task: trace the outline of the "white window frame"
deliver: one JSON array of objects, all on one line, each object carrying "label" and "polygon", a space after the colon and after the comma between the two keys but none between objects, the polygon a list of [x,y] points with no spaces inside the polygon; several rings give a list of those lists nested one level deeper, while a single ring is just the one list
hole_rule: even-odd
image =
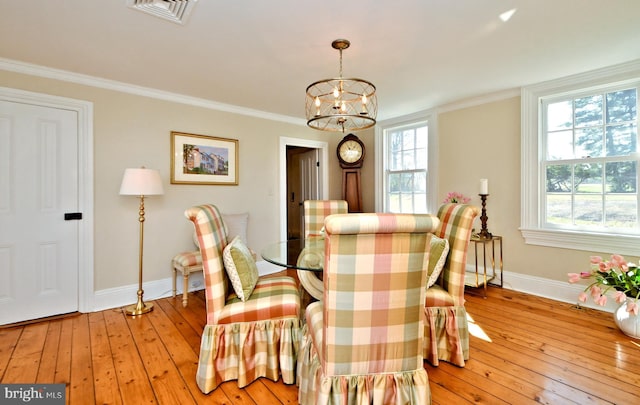
[{"label": "white window frame", "polygon": [[640,236],[598,232],[571,231],[559,229],[550,229],[543,226],[544,220],[540,200],[544,192],[544,186],[540,170],[540,161],[545,154],[541,130],[542,126],[541,99],[584,90],[597,90],[605,87],[635,82],[640,78],[640,60],[631,62],[522,88],[521,96],[521,232],[526,244],[608,253],[617,253],[625,255],[640,255],[639,245]]},{"label": "white window frame", "polygon": [[375,139],[375,208],[376,212],[388,212],[386,193],[387,193],[386,174],[388,166],[388,155],[386,135],[387,131],[403,127],[416,125],[424,122],[428,128],[427,167],[427,212],[431,213],[435,213],[437,209],[438,149],[437,122],[437,114],[433,111],[423,111],[417,113],[383,121],[376,124]]}]

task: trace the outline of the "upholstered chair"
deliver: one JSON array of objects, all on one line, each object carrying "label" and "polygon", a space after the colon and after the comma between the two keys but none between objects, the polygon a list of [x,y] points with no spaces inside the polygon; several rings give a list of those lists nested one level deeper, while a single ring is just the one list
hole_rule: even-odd
[{"label": "upholstered chair", "polygon": [[[295,383],[296,362],[300,337],[300,301],[295,279],[286,276],[278,277],[258,278],[251,251],[236,242],[241,239],[227,240],[227,229],[217,208],[213,205],[202,205],[186,209],[185,216],[194,223],[202,259],[205,288],[207,322],[203,331],[196,380],[202,392],[209,393],[222,382],[236,379],[239,387],[244,387],[260,377],[266,377],[276,382],[281,376],[284,383],[290,384]],[[238,281],[237,275],[228,276],[229,267],[234,267],[239,274],[243,266],[252,269],[256,278],[248,277],[255,282],[253,291],[244,290],[245,286],[243,275],[239,276],[243,290],[238,291],[236,285]],[[224,270],[229,258],[233,263]],[[236,246],[229,252],[228,248]]]},{"label": "upholstered chair", "polygon": [[[344,200],[305,200],[303,203],[304,225],[304,239],[323,236],[322,228],[326,217],[333,214],[344,214],[348,213],[348,203]],[[305,270],[297,270],[298,277],[301,284],[308,293],[315,299],[321,299],[323,286],[321,280],[316,272]],[[304,260],[304,254],[307,252],[302,252],[301,260]],[[312,254],[315,252],[308,252]]]},{"label": "upholstered chair", "polygon": [[423,364],[423,355],[425,283],[429,257],[430,240],[439,222],[436,216],[425,214],[381,214],[367,213],[330,215],[325,221],[325,255],[323,299],[310,304],[306,310],[306,322],[298,364],[299,403],[304,404],[430,404],[430,392],[427,374]]},{"label": "upholstered chair", "polygon": [[447,203],[441,206],[437,213],[440,223],[435,235],[441,238],[448,240],[449,250],[443,269],[435,284],[426,289],[425,309],[426,317],[424,347],[424,358],[436,367],[441,359],[461,367],[465,366],[465,361],[469,359],[469,335],[467,315],[464,305],[464,279],[466,268],[466,259],[474,220],[480,211],[478,207],[464,204]]}]

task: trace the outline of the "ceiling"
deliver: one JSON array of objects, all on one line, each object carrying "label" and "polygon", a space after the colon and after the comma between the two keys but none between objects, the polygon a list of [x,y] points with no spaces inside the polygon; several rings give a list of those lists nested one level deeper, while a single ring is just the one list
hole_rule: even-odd
[{"label": "ceiling", "polygon": [[[339,53],[330,46],[334,39],[345,38],[351,41],[351,47],[343,52],[343,76],[363,78],[375,84],[378,90],[379,120],[401,116],[463,100],[629,61],[640,59],[640,1],[636,0],[371,0],[327,0],[314,2],[306,0],[198,0],[183,26],[130,8],[125,0],[0,0],[0,59],[23,62],[164,91],[296,119],[304,119],[304,96],[307,85],[314,81],[339,76]],[[504,23],[498,16],[513,8],[516,12]]]}]

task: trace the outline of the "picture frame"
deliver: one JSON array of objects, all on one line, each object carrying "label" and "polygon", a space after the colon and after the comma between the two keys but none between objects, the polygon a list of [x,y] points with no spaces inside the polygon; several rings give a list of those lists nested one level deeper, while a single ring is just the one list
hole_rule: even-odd
[{"label": "picture frame", "polygon": [[225,138],[171,131],[171,184],[225,185],[238,185],[238,140]]}]

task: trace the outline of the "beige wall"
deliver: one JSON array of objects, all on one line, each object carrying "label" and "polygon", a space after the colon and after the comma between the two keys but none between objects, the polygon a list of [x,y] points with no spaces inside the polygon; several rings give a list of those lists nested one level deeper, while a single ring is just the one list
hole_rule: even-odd
[{"label": "beige wall", "polygon": [[[170,260],[177,252],[193,249],[191,238],[191,225],[183,216],[184,209],[192,205],[211,202],[217,205],[223,213],[250,212],[248,244],[257,251],[267,244],[278,239],[280,230],[279,207],[280,198],[279,181],[279,137],[312,139],[329,142],[330,188],[329,198],[341,198],[341,178],[335,150],[342,134],[316,131],[303,126],[250,117],[65,82],[4,71],[0,71],[0,86],[89,101],[94,105],[94,285],[96,291],[137,284],[138,244],[138,198],[118,195],[124,168],[143,166],[158,169],[163,177],[165,195],[145,199],[146,216],[145,227],[144,264],[145,282],[168,278],[170,274]],[[170,132],[175,131],[239,139],[239,186],[177,185],[170,184]],[[373,207],[373,185],[366,188],[366,207]],[[373,155],[368,160],[371,179],[373,171]],[[373,151],[373,144],[367,146]]]},{"label": "beige wall", "polygon": [[[279,136],[327,141],[329,145],[329,198],[341,198],[341,171],[334,151],[343,134],[319,132],[306,127],[223,112],[60,81],[0,71],[0,86],[8,87],[90,101],[94,104],[94,141],[95,257],[94,282],[96,291],[137,283],[138,199],[117,194],[124,168],[142,166],[159,169],[164,179],[165,195],[146,199],[147,219],[145,226],[145,281],[165,279],[170,275],[170,259],[175,253],[192,248],[191,226],[183,216],[184,209],[194,204],[213,202],[225,213],[250,212],[248,244],[257,251],[279,237],[279,195],[286,190],[279,190]],[[504,237],[504,262],[506,271],[564,281],[567,272],[585,269],[590,252],[525,245],[518,229],[520,222],[520,98],[514,97],[472,107],[445,112],[438,115],[440,151],[439,185],[438,200],[442,200],[448,191],[457,191],[473,197],[473,203],[480,205],[478,194],[480,177],[489,179],[488,222],[489,230]],[[239,186],[169,185],[170,135],[171,130],[239,139]],[[365,212],[374,212],[374,129],[356,133],[365,143],[367,154],[362,172],[363,206]]]},{"label": "beige wall", "polygon": [[[589,265],[589,257],[593,252],[544,247],[525,244],[519,230],[520,220],[520,96],[507,99],[443,113],[438,116],[440,150],[439,187],[440,201],[451,191],[457,191],[473,198],[471,202],[480,206],[479,185],[481,177],[489,180],[489,195],[487,202],[488,230],[494,234],[502,235],[504,239],[504,267],[506,271],[567,282],[566,273],[586,270]],[[480,230],[481,222],[477,220],[476,229]],[[509,279],[505,276],[505,283],[509,285]]]}]

